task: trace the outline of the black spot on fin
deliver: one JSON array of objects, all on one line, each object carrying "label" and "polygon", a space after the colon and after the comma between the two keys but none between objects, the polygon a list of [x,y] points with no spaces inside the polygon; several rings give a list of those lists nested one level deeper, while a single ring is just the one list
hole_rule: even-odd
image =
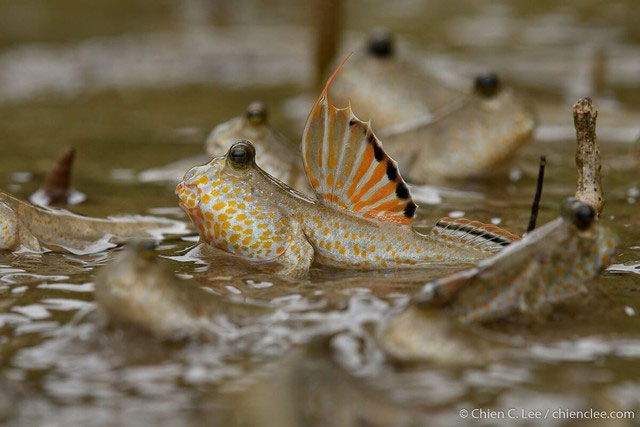
[{"label": "black spot on fin", "polygon": [[409,198],[409,191],[407,185],[403,182],[398,182],[396,189],[396,195],[401,199],[405,199]]}]

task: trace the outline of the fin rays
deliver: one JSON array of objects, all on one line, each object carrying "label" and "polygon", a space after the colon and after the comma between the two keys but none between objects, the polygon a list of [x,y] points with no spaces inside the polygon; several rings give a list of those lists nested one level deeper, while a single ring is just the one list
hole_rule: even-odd
[{"label": "fin rays", "polygon": [[346,108],[338,109],[329,102],[328,95],[329,86],[346,60],[345,60],[329,79],[323,91],[308,117],[302,140],[303,161],[309,181],[317,197],[326,204],[365,218],[405,225],[411,224],[417,206],[411,197],[409,189],[398,171],[397,163],[386,154],[380,142],[374,134],[369,122],[363,122],[354,115],[350,105]]},{"label": "fin rays", "polygon": [[494,225],[473,221],[463,218],[454,219],[445,217],[437,222],[430,234],[430,237],[450,243],[456,243],[461,245],[474,247],[491,252],[497,252],[514,241],[520,239],[520,237],[501,228]]}]

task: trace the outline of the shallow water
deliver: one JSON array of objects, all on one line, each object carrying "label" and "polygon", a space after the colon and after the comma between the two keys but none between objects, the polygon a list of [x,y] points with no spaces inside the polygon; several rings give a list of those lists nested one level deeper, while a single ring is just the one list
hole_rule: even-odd
[{"label": "shallow water", "polygon": [[[509,179],[460,183],[414,191],[426,194],[415,224],[425,231],[440,216],[462,215],[523,233],[528,219],[539,155],[547,155],[547,168],[539,224],[556,217],[560,200],[576,191],[571,106],[578,97],[591,95],[599,112],[598,133],[603,156],[604,222],[621,237],[617,261],[598,282],[599,291],[577,306],[559,308],[548,326],[503,322],[473,332],[471,340],[497,339],[514,347],[504,360],[472,366],[405,365],[386,359],[374,340],[375,330],[389,314],[398,311],[425,280],[444,274],[444,270],[400,272],[357,273],[314,268],[308,280],[283,280],[221,255],[207,266],[184,255],[195,240],[164,241],[156,251],[172,270],[227,300],[266,305],[270,314],[258,322],[248,318],[239,323],[220,312],[216,342],[159,343],[138,332],[103,328],[92,293],[95,270],[113,258],[118,250],[86,256],[47,254],[40,256],[0,254],[0,417],[10,424],[35,425],[202,425],[214,419],[226,426],[235,423],[243,412],[248,424],[279,425],[308,423],[343,425],[358,420],[375,425],[453,425],[461,422],[459,410],[476,408],[545,410],[560,408],[633,411],[640,418],[640,210],[640,160],[633,142],[640,133],[640,34],[633,18],[639,12],[636,2],[578,3],[560,8],[553,2],[496,2],[492,4],[400,1],[391,10],[386,2],[353,2],[346,7],[346,51],[363,39],[370,26],[382,24],[404,32],[404,41],[425,52],[425,65],[442,73],[452,68],[465,74],[488,68],[501,72],[537,109],[540,121],[535,140],[518,155]],[[37,189],[54,158],[68,144],[78,149],[74,185],[90,197],[74,211],[99,217],[118,213],[155,214],[187,220],[178,207],[171,185],[138,182],[138,172],[202,153],[204,137],[213,125],[241,113],[249,102],[258,98],[270,105],[273,126],[297,140],[312,99],[308,12],[283,2],[166,2],[152,8],[126,2],[70,2],[55,8],[41,1],[0,2],[0,186],[25,199]],[[568,422],[550,417],[534,425],[563,425]],[[509,424],[510,419],[480,420],[484,424]],[[598,64],[599,49],[605,52],[604,66]],[[611,425],[634,423],[629,419],[612,421]]]}]

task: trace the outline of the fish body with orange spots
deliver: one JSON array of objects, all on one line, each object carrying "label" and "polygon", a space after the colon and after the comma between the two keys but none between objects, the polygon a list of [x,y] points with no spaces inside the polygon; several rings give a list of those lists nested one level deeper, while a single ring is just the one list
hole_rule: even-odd
[{"label": "fish body with orange spots", "polygon": [[442,218],[428,235],[419,234],[411,228],[416,206],[395,162],[385,152],[368,124],[358,119],[349,108],[338,109],[329,103],[327,92],[331,79],[309,115],[303,136],[302,153],[305,171],[316,198],[306,197],[264,172],[256,163],[256,153],[251,143],[244,141],[233,144],[225,156],[214,158],[209,164],[191,169],[176,189],[182,207],[197,227],[204,242],[255,262],[277,262],[283,264],[282,273],[303,274],[314,260],[321,264],[347,268],[374,269],[396,267],[424,266],[433,263],[471,263],[487,257],[519,238],[498,227],[464,219]]},{"label": "fish body with orange spots", "polygon": [[409,360],[433,360],[445,363],[473,363],[499,355],[499,347],[488,345],[481,341],[468,346],[469,338],[454,336],[468,332],[455,326],[494,321],[520,315],[538,321],[543,320],[556,304],[567,301],[589,291],[600,274],[612,263],[616,244],[616,238],[597,220],[595,210],[589,204],[570,197],[562,203],[560,217],[531,232],[496,255],[481,261],[474,267],[428,283],[419,291],[405,310],[389,319],[379,336],[379,342],[388,354],[398,359]]},{"label": "fish body with orange spots", "polygon": [[94,218],[77,215],[65,210],[39,207],[0,191],[0,250],[12,250],[25,249],[31,251],[55,250],[79,254],[91,253],[115,246],[129,239],[148,239],[159,238],[165,234],[187,234],[187,228],[183,222],[161,218],[140,216],[131,216],[107,218]]},{"label": "fish body with orange spots", "polygon": [[561,217],[535,230],[499,253],[478,263],[476,267],[428,284],[416,298],[419,306],[426,307],[447,302],[445,310],[462,323],[493,320],[516,312],[537,313],[547,306],[587,290],[586,285],[604,271],[612,262],[617,239],[596,219],[595,210],[589,204],[569,197],[561,204]]},{"label": "fish body with orange spots", "polygon": [[491,73],[479,75],[472,86],[468,80],[456,87],[446,84],[426,71],[411,55],[396,48],[390,34],[374,34],[367,50],[355,53],[353,62],[336,78],[331,94],[340,104],[349,101],[358,114],[375,122],[388,154],[397,160],[408,182],[418,183],[484,177],[506,169],[504,167],[520,148],[530,140],[535,126],[534,113],[508,88],[502,87],[496,75]]}]

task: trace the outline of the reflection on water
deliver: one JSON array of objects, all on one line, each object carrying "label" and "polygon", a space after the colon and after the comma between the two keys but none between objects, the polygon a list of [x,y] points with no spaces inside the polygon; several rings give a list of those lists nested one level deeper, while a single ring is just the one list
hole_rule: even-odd
[{"label": "reflection on water", "polygon": [[[361,43],[372,26],[382,24],[403,31],[402,42],[423,53],[424,66],[451,81],[451,69],[468,76],[480,70],[495,69],[537,108],[540,122],[535,141],[519,154],[511,178],[415,189],[422,205],[416,223],[422,231],[440,217],[458,213],[520,232],[526,228],[540,154],[546,154],[548,163],[539,224],[556,217],[558,201],[575,191],[574,138],[570,106],[579,96],[592,95],[599,110],[598,133],[602,148],[606,203],[603,221],[621,237],[620,256],[599,282],[601,293],[578,306],[561,307],[545,324],[504,322],[469,331],[471,349],[489,341],[509,349],[500,360],[470,365],[403,364],[386,357],[375,339],[381,326],[427,280],[444,274],[445,270],[363,273],[313,268],[308,279],[294,281],[283,279],[220,253],[207,263],[193,257],[194,237],[162,242],[155,252],[181,280],[194,280],[202,291],[226,304],[261,306],[267,313],[232,316],[224,310],[214,317],[211,336],[193,340],[159,341],[133,329],[106,326],[97,310],[94,295],[96,269],[114,259],[121,249],[95,254],[0,254],[0,418],[15,424],[111,425],[116,420],[129,425],[201,425],[213,419],[230,426],[241,412],[249,424],[276,425],[357,425],[459,425],[459,409],[476,407],[506,409],[592,408],[600,410],[640,409],[638,371],[640,357],[638,276],[640,233],[637,190],[640,184],[633,143],[640,134],[640,52],[636,2],[571,2],[571,7],[550,2],[461,3],[400,1],[391,9],[387,2],[345,1],[345,51]],[[184,219],[170,187],[154,174],[139,182],[139,172],[202,153],[206,133],[216,124],[242,113],[249,102],[259,98],[271,105],[272,124],[296,141],[309,108],[312,74],[309,15],[305,8],[282,1],[163,2],[150,8],[139,2],[67,2],[62,6],[37,0],[1,4],[0,9],[0,187],[25,198],[35,190],[60,149],[73,143],[78,154],[74,186],[90,197],[77,211],[99,217],[126,212]],[[508,425],[508,420],[491,420],[493,425]]]}]

